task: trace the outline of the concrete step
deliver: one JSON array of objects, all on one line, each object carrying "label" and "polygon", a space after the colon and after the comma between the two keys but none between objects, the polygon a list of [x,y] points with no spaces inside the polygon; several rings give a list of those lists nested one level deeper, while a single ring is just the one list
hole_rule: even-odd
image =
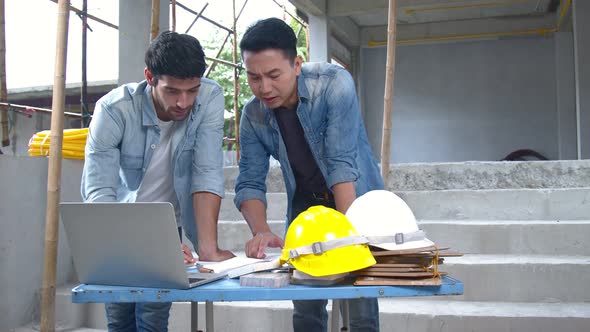
[{"label": "concrete step", "polygon": [[[396,192],[403,198],[413,211],[417,219],[446,220],[588,220],[590,208],[590,188],[570,188],[566,189],[508,189],[486,190],[449,190],[427,191],[414,191]],[[268,203],[267,216],[268,220],[284,220],[286,216],[287,202],[286,193],[266,193]],[[242,216],[233,203],[235,193],[226,193],[226,197],[222,201],[220,220],[243,220]]]},{"label": "concrete step", "polygon": [[[586,256],[590,255],[590,241],[587,241],[587,234],[590,234],[590,220],[491,220],[422,220],[418,223],[432,241],[441,246],[450,246],[453,250],[473,254],[512,254],[535,255],[578,255]],[[243,251],[245,243],[251,238],[251,233],[247,224],[244,220],[232,221],[225,221],[221,220],[218,227],[220,247],[234,251]],[[285,222],[281,220],[268,220],[271,229],[276,235],[283,236],[285,229]]]},{"label": "concrete step", "polygon": [[454,250],[464,253],[480,254],[545,255],[563,255],[590,256],[590,241],[586,240],[590,232],[590,220],[491,220],[420,220],[419,227],[425,231],[428,238],[441,246],[449,246]]},{"label": "concrete step", "polygon": [[[476,331],[491,332],[513,331],[526,332],[585,332],[590,324],[590,303],[520,303],[499,301],[495,302],[474,302],[447,300],[443,301],[420,297],[412,298],[379,299],[381,331],[390,331],[393,325],[396,331],[427,332],[433,331],[460,332]],[[292,303],[288,301],[273,301],[271,302],[214,302],[214,319],[215,331],[223,332],[244,331],[292,331]],[[171,332],[190,330],[190,303],[173,303],[168,327]],[[106,322],[95,320],[87,325],[90,331],[106,330]],[[199,303],[199,328],[204,330],[205,304]],[[84,304],[98,309],[92,313],[104,317],[104,306],[97,304]],[[328,311],[331,317],[331,301],[328,302]],[[75,331],[88,331],[81,328]]]},{"label": "concrete step", "polygon": [[[563,188],[590,187],[590,160],[574,160],[572,161],[536,161],[514,162],[470,162],[448,163],[415,163],[390,165],[389,179],[385,187],[391,190],[408,191],[464,189],[511,189],[534,188]],[[279,167],[270,167],[266,183],[268,192],[285,192],[282,174]],[[238,174],[238,167],[225,167],[225,186],[227,191],[235,191],[235,180]]]},{"label": "concrete step", "polygon": [[449,219],[466,220],[588,220],[590,208],[590,188],[569,188],[567,189],[515,189],[483,190],[452,190],[430,191],[400,192],[399,194],[410,207],[418,219],[449,220]]},{"label": "concrete step", "polygon": [[520,302],[587,302],[590,297],[590,256],[558,256],[536,255],[466,255],[462,257],[445,258],[444,264],[439,266],[439,270],[448,272],[451,276],[460,280],[464,283],[464,294],[457,298],[467,301],[497,301]]}]

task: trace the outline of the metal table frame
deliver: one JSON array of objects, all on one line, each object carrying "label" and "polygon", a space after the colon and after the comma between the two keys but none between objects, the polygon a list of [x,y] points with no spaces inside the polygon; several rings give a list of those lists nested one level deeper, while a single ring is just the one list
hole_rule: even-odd
[{"label": "metal table frame", "polygon": [[[213,331],[213,302],[220,301],[255,301],[328,299],[339,300],[361,298],[403,297],[426,296],[455,295],[463,294],[463,283],[453,278],[446,276],[442,280],[442,286],[354,286],[349,284],[317,287],[297,285],[290,285],[280,288],[241,287],[238,279],[230,279],[226,278],[187,290],[94,285],[82,284],[72,289],[71,295],[73,303],[141,302],[191,302],[191,331],[197,331],[198,316],[197,309],[198,302],[206,302],[206,331]],[[332,311],[332,331],[337,331],[334,315],[339,315],[334,307],[345,301],[335,301]],[[347,317],[347,311],[343,309],[343,318]]]}]

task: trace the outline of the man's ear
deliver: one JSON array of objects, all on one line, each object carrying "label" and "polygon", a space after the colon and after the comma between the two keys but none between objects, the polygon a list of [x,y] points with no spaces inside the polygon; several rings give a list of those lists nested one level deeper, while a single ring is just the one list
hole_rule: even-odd
[{"label": "man's ear", "polygon": [[154,77],[149,69],[146,67],[144,70],[144,75],[146,79],[148,84],[151,86],[155,86]]},{"label": "man's ear", "polygon": [[298,76],[300,75],[302,66],[303,60],[301,56],[297,55],[294,60],[294,67],[296,75]]}]

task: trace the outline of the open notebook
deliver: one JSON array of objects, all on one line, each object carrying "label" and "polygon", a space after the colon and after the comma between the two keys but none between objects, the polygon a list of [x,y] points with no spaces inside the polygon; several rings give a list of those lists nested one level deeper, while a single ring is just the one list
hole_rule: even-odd
[{"label": "open notebook", "polygon": [[274,255],[267,255],[267,257],[262,259],[251,258],[243,256],[237,256],[221,262],[208,262],[200,261],[196,263],[197,267],[201,269],[201,271],[209,271],[215,273],[226,273],[229,278],[236,278],[243,275],[255,272],[277,269],[281,267],[279,259],[280,255],[276,254]]}]

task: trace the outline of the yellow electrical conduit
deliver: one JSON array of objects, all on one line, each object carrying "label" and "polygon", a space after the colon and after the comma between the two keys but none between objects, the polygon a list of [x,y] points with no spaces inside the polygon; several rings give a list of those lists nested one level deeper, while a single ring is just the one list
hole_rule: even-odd
[{"label": "yellow electrical conduit", "polygon": [[[545,35],[559,31],[564,18],[571,5],[571,0],[562,0],[560,14],[556,27],[552,28],[546,28],[530,30],[517,31],[474,34],[438,37],[424,38],[398,40],[397,44],[440,41],[446,41],[468,39],[475,39],[521,35],[530,35],[535,34],[544,36]],[[387,41],[373,41],[372,40],[368,41],[368,47],[373,47],[387,45]]]},{"label": "yellow electrical conduit", "polygon": [[[86,140],[88,132],[88,128],[83,128],[79,129],[65,129],[63,133],[62,156],[63,158],[84,160],[84,149],[86,144]],[[28,152],[29,156],[48,156],[50,152],[50,131],[48,130],[37,132],[29,141],[29,147]]]}]

